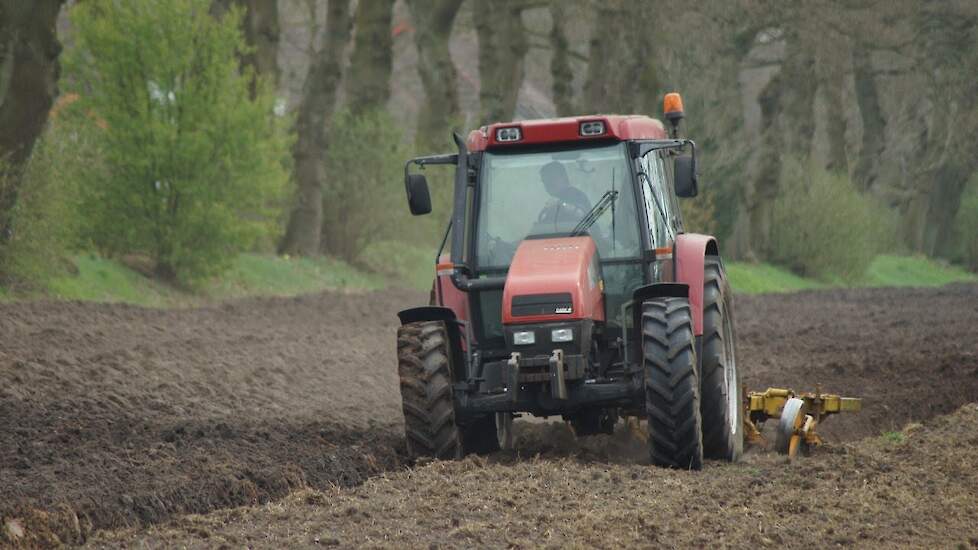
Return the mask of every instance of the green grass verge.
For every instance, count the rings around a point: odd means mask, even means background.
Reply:
[[[145,276],[117,262],[90,255],[83,255],[75,258],[76,274],[52,278],[48,283],[46,291],[42,293],[58,299],[104,302],[121,302],[147,306],[159,306],[176,304],[182,301],[189,301],[189,297],[183,298],[180,292]]]
[[[120,302],[153,307],[191,305],[213,300],[220,300],[248,296],[289,296],[332,289],[370,290],[385,287],[387,282],[383,276],[365,273],[341,261],[327,258],[290,258],[250,254],[246,254],[239,257],[221,279],[205,284],[194,293],[183,291],[143,275],[118,262],[86,254],[75,258],[76,274],[54,278],[48,285],[47,291],[42,293],[58,299],[106,302]]]
[[[810,289],[821,288],[826,285],[817,281],[798,276],[785,269],[767,263],[760,263],[724,262],[731,285],[736,292],[743,293],[758,293],[787,292]]]
[[[742,293],[772,293],[824,288],[836,288],[849,286],[862,287],[934,287],[956,282],[978,282],[978,276],[959,267],[947,265],[925,257],[882,255],[874,259],[864,276],[854,283],[846,284],[840,280],[828,281],[821,281],[798,276],[780,267],[762,263],[754,264],[729,261],[726,265],[731,284],[735,291]]]
[[[145,276],[121,263],[90,255],[75,257],[77,273],[52,279],[44,291],[26,295],[0,288],[0,301],[37,298],[45,296],[60,299],[105,302],[120,302],[152,307],[174,307],[247,296],[289,296],[331,289],[370,290],[393,285],[427,290],[431,284],[433,257],[429,250],[393,243],[380,243],[367,249],[359,260],[371,273],[331,258],[292,258],[250,254],[241,255],[225,275],[192,292],[184,291]],[[976,282],[978,276],[962,269],[922,257],[904,256],[880,256],[874,260],[864,277],[851,286],[868,287],[901,286],[939,286],[954,282]],[[727,262],[727,269],[732,287],[739,293],[772,293],[847,286],[841,281],[821,281],[800,277],[780,267],[762,263]]]
[[[920,256],[897,256],[883,255],[877,257],[872,263],[867,271],[863,286],[881,287],[886,286],[939,286],[956,282],[973,282],[978,281],[978,276],[960,267],[950,265]]]
[[[246,254],[238,257],[232,267],[219,281],[204,286],[202,293],[211,298],[222,299],[255,295],[288,296],[330,289],[374,290],[387,286],[383,276],[361,271],[340,260],[328,258],[292,258]]]

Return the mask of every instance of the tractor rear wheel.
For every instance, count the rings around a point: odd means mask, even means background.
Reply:
[[[398,353],[398,369],[409,456],[445,459],[460,458],[464,453],[462,433],[455,421],[453,397],[451,359],[452,355],[446,327],[442,321],[427,321],[405,324],[399,328],[397,337]]]
[[[690,302],[684,298],[663,298],[644,302],[642,306],[642,340],[645,396],[651,460],[656,465],[685,469],[701,470],[703,459],[699,382]]]
[[[732,299],[731,291],[719,259],[707,259],[704,270],[704,302],[701,365],[701,407],[704,453],[705,457],[735,462],[740,459],[744,445],[742,385],[736,359]]]

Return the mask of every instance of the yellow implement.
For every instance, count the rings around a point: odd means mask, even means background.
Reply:
[[[789,459],[794,459],[800,447],[808,448],[818,446],[823,443],[815,428],[828,416],[842,412],[857,412],[861,410],[862,400],[831,394],[823,394],[818,387],[814,393],[796,393],[791,389],[769,388],[763,392],[744,392],[746,409],[744,419],[746,442],[765,444],[765,439],[760,432],[759,426],[765,421],[771,418],[779,418],[775,448],[779,453],[788,455]]]
[[[790,389],[770,388],[763,392],[749,392],[744,388],[744,415],[743,419],[745,443],[761,445],[767,447],[767,441],[761,433],[760,427],[768,419],[779,419],[775,448],[781,454],[787,455],[789,460],[794,458],[800,448],[807,452],[810,448],[822,445],[823,441],[816,432],[816,428],[827,416],[843,412],[860,412],[863,401],[859,398],[844,397],[833,394],[825,394],[817,387],[815,392],[797,393]],[[629,432],[645,442],[648,436],[638,417],[628,416],[625,421]]]

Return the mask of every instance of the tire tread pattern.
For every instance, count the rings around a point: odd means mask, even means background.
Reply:
[[[463,453],[461,433],[455,422],[449,343],[446,326],[443,321],[425,321],[406,324],[399,328],[397,336],[398,369],[408,451],[412,457],[428,457],[440,459],[460,459]]]
[[[664,298],[643,302],[642,307],[642,341],[644,360],[644,377],[650,453],[653,464],[675,468],[699,470],[702,466],[703,454],[699,396],[699,381],[696,370],[696,355],[691,312],[688,300],[683,298]]]
[[[739,425],[736,434],[732,434],[729,429],[728,409],[726,397],[724,339],[723,322],[733,322],[730,309],[730,294],[729,284],[723,275],[720,262],[716,259],[707,259],[704,269],[704,301],[701,370],[701,411],[703,426],[704,456],[711,458],[733,461],[737,460],[742,450],[742,443],[738,446],[733,437],[743,437],[743,432]],[[733,422],[742,422],[738,416]],[[736,384],[739,389],[739,379]]]

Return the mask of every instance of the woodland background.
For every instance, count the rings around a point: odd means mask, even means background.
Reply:
[[[689,230],[715,233],[729,259],[771,262],[812,278],[858,278],[877,254],[916,254],[978,268],[978,3],[966,0],[816,0],[800,1],[724,0],[680,3],[657,0],[137,0],[125,4],[106,0],[0,0],[0,287],[31,289],[71,268],[79,253],[119,259],[155,277],[189,287],[222,275],[240,253],[336,257],[363,269],[397,277],[429,266],[448,217],[449,175],[428,171],[437,209],[426,219],[410,219],[402,185],[403,162],[414,154],[452,152],[450,133],[495,121],[594,113],[659,114],[664,92],[681,91],[688,116],[683,129],[700,147],[700,196],[684,204]]]

